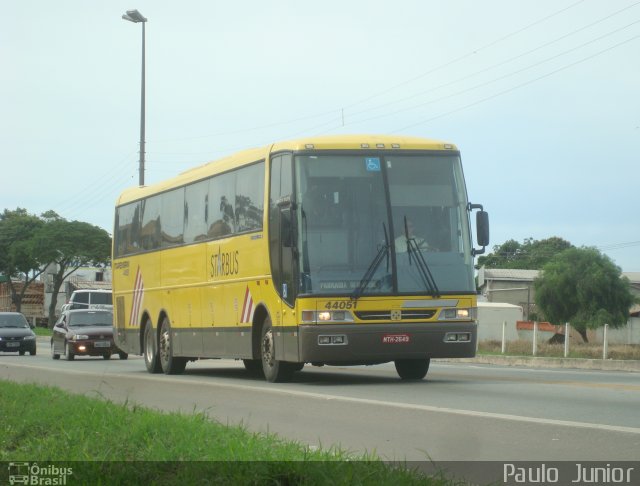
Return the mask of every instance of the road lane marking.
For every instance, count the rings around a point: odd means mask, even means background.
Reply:
[[[443,413],[455,415],[503,420],[527,423],[588,429],[635,434],[640,435],[640,428],[583,422],[541,418],[499,413],[478,411],[426,405],[405,403],[318,393],[280,388],[268,384],[258,385],[248,385],[213,382],[201,379],[188,379],[163,375],[112,373],[108,374],[69,369],[68,372],[80,375],[97,376],[104,380],[109,377],[143,381],[154,381],[184,385],[195,384],[216,388],[225,388],[250,392],[260,392],[329,401],[337,401],[362,405],[367,405],[435,413]],[[11,363],[11,366],[43,370],[41,369],[51,370],[51,368],[33,365]],[[9,364],[4,367],[8,368]]]
[[[540,379],[535,377],[529,376],[525,378],[520,378],[504,376],[492,376],[486,377],[484,381],[493,382],[502,382],[517,383],[521,384],[528,383],[544,385],[553,385],[568,386],[581,388],[612,389],[610,390],[640,392],[640,385],[617,383],[602,383],[581,381],[569,380],[560,380]],[[440,372],[433,370],[429,373],[433,382],[437,381],[438,379],[454,377],[470,382],[476,382],[476,378],[459,372],[455,373],[445,372]]]

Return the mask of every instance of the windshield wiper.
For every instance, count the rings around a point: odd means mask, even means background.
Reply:
[[[385,243],[380,248],[372,261],[366,271],[358,285],[358,286],[350,296],[351,300],[357,300],[362,294],[370,282],[385,256],[387,257],[387,269],[389,264],[389,251],[390,245],[386,227],[383,222],[383,227],[385,239]]]
[[[414,237],[410,237],[408,228],[407,217],[404,217],[405,234],[407,251],[409,258],[409,264],[411,264],[412,256],[415,258],[417,268],[425,286],[433,297],[439,297],[440,293],[434,278],[424,257]]]

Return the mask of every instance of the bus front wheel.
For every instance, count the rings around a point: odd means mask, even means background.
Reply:
[[[263,375],[263,370],[262,361],[257,359],[243,359],[243,363],[247,372],[253,375]]]
[[[286,382],[291,379],[294,369],[290,363],[276,360],[275,355],[275,343],[274,334],[270,318],[267,318],[263,326],[261,344],[260,348],[263,372],[267,381],[272,382]]]
[[[147,321],[144,332],[143,341],[144,359],[147,370],[150,373],[157,373],[162,372],[157,350],[157,342],[151,321]]]
[[[185,369],[187,362],[186,358],[173,356],[173,349],[170,325],[167,317],[165,317],[162,322],[160,333],[159,348],[159,359],[162,370],[165,374],[181,374]]]
[[[403,359],[394,361],[396,370],[401,379],[406,380],[420,380],[424,378],[428,371],[430,363],[430,359]]]

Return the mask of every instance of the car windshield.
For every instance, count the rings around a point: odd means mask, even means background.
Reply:
[[[431,294],[474,291],[473,270],[464,181],[458,156],[426,153],[406,154],[397,153],[384,156],[352,155],[300,155],[296,157],[297,197],[300,209],[297,213],[300,294],[346,294],[354,296],[377,294]]]
[[[27,328],[29,327],[28,323],[23,315],[19,314],[0,314],[0,328]]]
[[[101,326],[112,327],[113,317],[111,313],[83,312],[76,314],[70,314],[68,326],[73,328],[80,327],[90,327]]]

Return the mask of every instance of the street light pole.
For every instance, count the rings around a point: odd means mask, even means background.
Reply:
[[[129,10],[121,16],[125,20],[135,23],[142,23],[142,60],[141,83],[141,106],[140,129],[140,147],[139,170],[139,185],[144,186],[145,156],[145,24],[147,20],[138,10]]]

